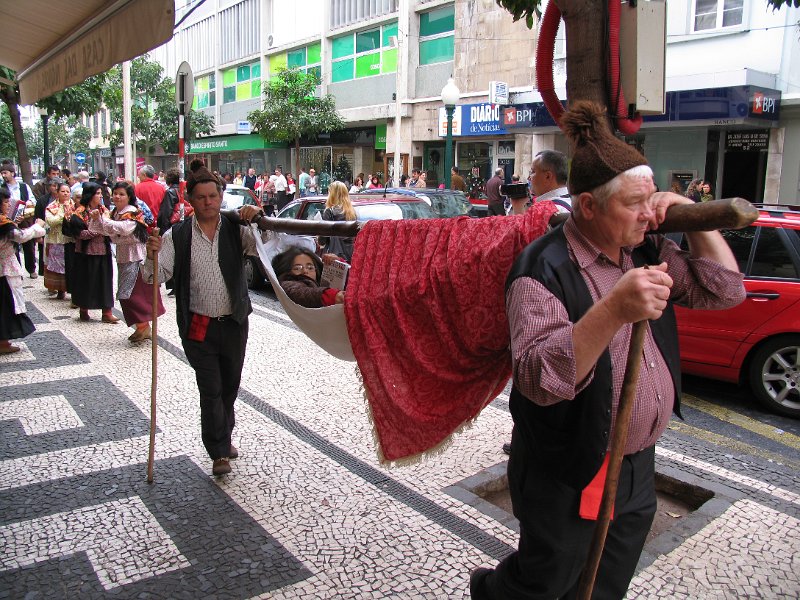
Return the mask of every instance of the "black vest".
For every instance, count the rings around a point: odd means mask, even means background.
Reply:
[[[232,309],[231,318],[238,323],[242,324],[252,311],[246,281],[243,270],[243,251],[239,224],[231,221],[223,214],[221,220],[219,235],[219,264],[231,302]],[[176,316],[181,338],[185,339],[188,333],[191,320],[190,303],[190,280],[191,250],[194,216],[175,225],[171,228],[175,253],[173,276],[176,296]]]
[[[23,182],[19,182],[20,196],[20,201],[27,202],[29,199],[28,188],[27,184]],[[2,187],[8,191],[9,195],[13,197],[10,187],[7,182],[3,181]]]
[[[524,451],[541,464],[557,479],[576,489],[582,489],[590,482],[601,466],[609,443],[612,401],[612,368],[610,353],[606,349],[598,360],[591,383],[572,400],[560,402],[550,406],[539,406],[520,393],[515,386],[512,390],[509,406],[515,425],[525,446]],[[571,322],[576,323],[593,304],[590,292],[577,266],[569,256],[562,225],[527,246],[516,260],[506,281],[506,290],[518,277],[531,277],[544,285],[565,306]],[[675,388],[673,411],[680,416],[680,369],[677,331],[673,306],[671,301],[658,320],[649,322],[657,345],[668,366]],[[633,250],[632,259],[636,266],[659,263],[657,250],[652,241],[646,240],[645,244]],[[615,367],[626,368],[624,364]]]

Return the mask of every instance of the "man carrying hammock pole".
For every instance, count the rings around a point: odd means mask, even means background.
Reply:
[[[574,211],[566,223],[529,245],[514,263],[507,280],[506,301],[510,329],[514,385],[509,404],[514,423],[508,473],[513,510],[520,523],[519,549],[492,569],[473,570],[470,583],[472,598],[497,600],[575,598],[592,539],[608,462],[608,446],[614,427],[633,322],[646,321],[644,349],[612,517],[596,577],[593,598],[616,599],[624,598],[655,513],[654,446],[674,412],[679,415],[680,383],[678,342],[672,303],[697,308],[728,308],[744,300],[745,293],[735,259],[721,235],[716,231],[687,233],[690,251],[685,253],[663,236],[644,236],[647,229],[657,228],[669,206],[692,201],[672,193],[656,193],[652,173],[643,156],[610,133],[602,107],[590,102],[575,102],[562,119],[562,127],[575,147],[568,185]]]
[[[229,460],[238,457],[238,450],[230,440],[235,421],[234,402],[238,394],[248,335],[248,315],[252,312],[244,271],[243,258],[245,254],[256,255],[254,233],[248,223],[263,212],[259,207],[245,205],[239,210],[239,222],[220,214],[223,185],[199,160],[194,160],[186,179],[186,193],[194,211],[193,216],[172,227],[163,237],[151,236],[147,243],[147,258],[142,265],[142,276],[147,283],[153,281],[153,255],[158,252],[158,282],[174,278],[177,323],[185,354],[196,375],[200,398],[202,441],[213,462],[212,471],[216,477],[231,472]]]

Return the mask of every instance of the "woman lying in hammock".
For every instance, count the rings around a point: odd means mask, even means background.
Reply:
[[[343,303],[345,292],[329,286],[328,282],[321,280],[322,270],[322,262],[318,256],[298,246],[293,246],[272,258],[272,265],[279,282],[289,298],[295,303],[308,308],[317,308]]]

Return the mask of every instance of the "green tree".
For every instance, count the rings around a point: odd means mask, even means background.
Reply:
[[[166,153],[176,153],[178,146],[178,115],[175,99],[174,81],[165,75],[161,65],[149,59],[149,55],[145,54],[131,61],[131,96],[134,100],[131,109],[131,123],[137,147],[142,149],[146,155],[160,146]],[[110,112],[112,122],[121,123],[123,118],[122,93],[122,69],[118,66],[108,72],[109,82],[104,95],[104,102]],[[214,126],[213,119],[200,111],[192,110],[190,114],[191,129],[190,134],[192,140],[199,134],[210,134]],[[123,130],[119,128],[112,131],[108,137],[111,147],[115,148],[123,142]]]
[[[288,142],[294,141],[295,149],[295,164],[294,173],[300,173],[299,157],[300,138],[305,136],[313,138],[320,134],[343,129],[345,124],[336,111],[334,97],[330,95],[320,98],[315,95],[319,80],[315,74],[302,72],[296,69],[281,69],[276,75],[264,84],[264,108],[250,112],[248,118],[254,130],[267,141]]]
[[[83,113],[91,114],[99,110],[102,100],[102,93],[105,83],[105,74],[100,74],[89,78],[80,84],[73,86],[40,101],[37,106],[46,107],[51,115],[62,116],[72,115],[76,117]],[[30,184],[32,180],[30,160],[24,133],[21,124],[19,109],[20,97],[17,84],[0,83],[0,98],[6,106],[11,124],[11,136],[4,139],[13,139],[16,147],[16,156],[20,166],[22,179]],[[0,77],[13,82],[15,78],[15,71],[0,65]]]

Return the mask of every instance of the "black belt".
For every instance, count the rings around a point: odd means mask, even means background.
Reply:
[[[233,315],[229,314],[228,315],[224,315],[215,317],[210,317],[211,320],[215,320],[221,322],[232,320],[232,316]]]

